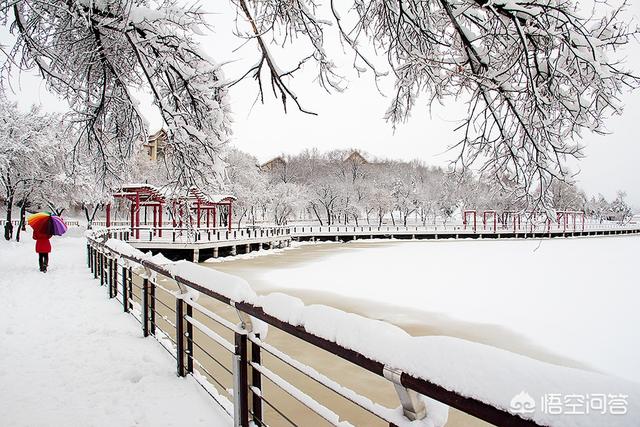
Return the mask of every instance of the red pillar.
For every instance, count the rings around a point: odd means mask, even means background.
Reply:
[[[207,207],[206,210],[206,226],[208,230],[210,227],[210,207]]]
[[[175,202],[176,201],[172,202],[172,218],[173,228],[175,228],[177,224],[176,223],[176,216],[177,212],[176,209]]]
[[[197,228],[200,228],[201,224],[201,220],[200,215],[201,217],[201,211],[200,202],[198,199],[197,204],[196,210],[197,218]]]
[[[134,228],[135,224],[134,215],[134,211],[135,207],[133,201],[131,202],[130,215],[130,224],[132,236],[133,236]]]
[[[159,237],[162,237],[162,233],[163,221],[162,216],[163,210],[163,206],[161,202],[158,207],[158,221],[159,225],[158,234]]]
[[[231,231],[232,225],[232,205],[230,202],[228,205],[228,230]]]
[[[139,192],[136,192],[136,197],[135,212],[136,218],[135,216],[136,224],[136,239],[139,239],[140,235],[140,228],[139,230],[140,224],[140,207]]]
[[[111,205],[109,202],[106,206],[106,227],[110,227],[111,223]]]
[[[215,205],[213,208],[213,228],[216,228],[217,226],[217,208]]]
[[[494,234],[497,230],[497,217],[496,213],[493,214],[494,224]]]
[[[157,232],[157,218],[156,216],[157,206],[155,205],[152,206],[153,216],[153,234],[155,235]]]

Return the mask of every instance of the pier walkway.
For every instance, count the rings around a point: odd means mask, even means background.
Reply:
[[[247,253],[258,250],[289,246],[291,241],[329,241],[344,242],[356,240],[381,239],[416,240],[465,239],[510,239],[583,237],[640,234],[640,224],[621,225],[611,222],[599,222],[568,225],[564,223],[550,223],[524,223],[511,226],[483,225],[478,227],[468,226],[462,223],[441,224],[436,226],[375,226],[371,225],[359,226],[340,225],[336,226],[301,225],[281,226],[251,226],[230,230],[226,228],[180,228],[143,226],[134,228],[123,226],[110,228],[117,237],[128,242],[136,248],[145,251],[160,252],[171,259],[187,259],[197,262],[207,259]]]

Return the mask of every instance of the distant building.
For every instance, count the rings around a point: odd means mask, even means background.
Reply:
[[[278,169],[282,169],[286,165],[286,161],[285,160],[282,156],[278,156],[268,161],[261,165],[260,166],[260,170],[264,172],[270,172]]]
[[[354,150],[347,156],[343,159],[343,162],[349,162],[357,164],[368,164],[369,162],[356,150]]]
[[[147,149],[147,153],[152,161],[155,161],[164,156],[164,150],[167,143],[167,134],[163,128],[157,132],[153,134],[148,136],[147,142],[143,145]]]

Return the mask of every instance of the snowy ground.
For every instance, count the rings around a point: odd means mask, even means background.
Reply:
[[[640,295],[638,265],[640,250],[640,236],[626,237],[584,238],[550,240],[450,241],[336,244],[305,261],[287,264],[286,260],[305,248],[291,250],[276,256],[284,260],[249,274],[271,289],[318,290],[352,298],[397,306],[397,315],[383,318],[395,322],[408,322],[402,308],[437,314],[475,324],[494,324],[506,329],[553,354],[575,361],[577,365],[640,382],[640,310],[638,306]],[[244,266],[214,264],[213,268],[224,267],[224,271],[235,273]]]
[[[190,377],[182,379],[175,375],[175,360],[152,338],[143,339],[139,324],[130,316],[122,313],[120,305],[107,300],[107,291],[91,278],[85,265],[84,238],[78,237],[53,238],[49,273],[39,273],[32,240],[19,243],[0,241],[0,385],[0,426],[214,426],[231,425],[231,421]]]

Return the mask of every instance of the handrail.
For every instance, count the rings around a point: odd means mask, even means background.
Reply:
[[[382,378],[386,378],[386,364],[371,357],[310,332],[301,325],[295,325],[279,319],[268,313],[261,307],[247,301],[235,300],[214,290],[209,286],[172,273],[169,269],[147,258],[116,250],[105,245],[107,236],[130,231],[124,227],[125,230],[105,229],[87,233],[88,263],[96,277],[99,269],[101,281],[108,282],[110,298],[118,293],[118,274],[113,275],[112,262],[122,259],[128,263],[140,266],[147,272],[143,277],[142,323],[145,335],[150,332],[147,318],[150,303],[148,299],[150,291],[155,286],[153,275],[160,275],[174,279],[178,285],[198,292],[234,308],[242,319],[257,319],[290,335],[352,363]],[[396,385],[432,398],[480,419],[497,425],[536,426],[535,422],[477,399],[448,390],[428,379],[398,371],[399,381]],[[249,384],[247,377],[247,367],[254,363],[259,363],[259,359],[249,361],[247,354],[247,336],[252,334],[251,328],[246,330],[244,320],[239,330],[235,329],[234,382],[240,387],[234,395],[235,415],[239,425],[248,425],[249,411],[262,423],[261,411],[255,412],[248,409],[248,393],[254,393],[254,399],[260,400],[264,397],[256,395],[255,384]],[[194,340],[192,332],[185,334],[185,328],[197,327],[201,332],[208,332],[202,323],[194,321],[191,310],[200,306],[183,295],[176,295],[176,347],[179,375],[185,375],[184,359],[191,363],[188,373],[193,373],[193,362],[199,363],[188,350],[185,354],[186,345],[193,345]],[[127,290],[127,282],[131,286],[133,273],[129,267],[129,283],[123,269],[122,289]],[[408,423],[409,419],[399,420],[390,418],[385,420],[393,425]],[[249,341],[259,349],[260,345],[259,336]],[[209,334],[214,340],[220,337]],[[220,324],[219,319],[211,318]],[[187,343],[183,342],[186,335]]]

